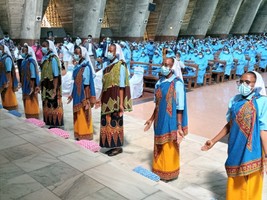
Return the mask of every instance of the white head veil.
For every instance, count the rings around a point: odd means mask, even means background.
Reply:
[[[259,94],[266,96],[266,93],[265,84],[262,77],[258,72],[254,71],[253,72],[256,76],[256,82],[254,87],[256,91],[258,91]]]
[[[49,48],[58,58],[58,54],[56,48],[54,44],[55,43],[50,40],[46,40],[49,42]]]
[[[117,55],[119,60],[123,60],[125,63],[125,58],[122,50],[120,45],[116,43],[115,46],[116,44],[116,57]]]
[[[86,48],[82,46],[80,46],[83,59],[84,57],[85,59],[85,60],[89,62],[93,76],[94,78],[95,76],[95,70],[90,59]]]
[[[28,54],[32,56],[32,57],[36,62],[37,64],[37,61],[35,53],[33,49],[32,50],[32,46],[31,48],[27,43],[23,44],[26,45],[28,48]]]

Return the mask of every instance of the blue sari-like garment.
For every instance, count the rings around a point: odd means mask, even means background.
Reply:
[[[37,64],[33,58],[29,56],[30,57],[28,57],[22,61],[21,70],[22,86],[22,90],[23,94],[29,95],[27,94],[29,94],[31,90],[30,85],[31,75],[30,64],[33,64],[35,68],[35,86],[39,86],[40,82],[38,71],[38,69]]]
[[[230,122],[231,126],[229,135],[228,150],[228,157],[225,164],[226,170],[229,177],[241,176],[245,176],[260,170],[262,170],[263,166],[262,161],[262,148],[260,136],[260,132],[258,114],[258,108],[256,100],[260,95],[256,95],[250,100],[242,99],[238,101],[231,107],[230,112],[231,121]]]
[[[175,78],[171,81],[167,81],[162,83],[161,82],[158,88],[157,87],[155,91],[156,101],[156,113],[154,125],[155,143],[155,145],[161,145],[167,142],[177,141],[177,126],[176,95],[175,85],[177,81],[183,82],[180,78]],[[184,106],[182,122],[182,128],[186,135],[187,133],[187,113],[186,96],[186,92],[184,92],[184,102],[185,100]]]

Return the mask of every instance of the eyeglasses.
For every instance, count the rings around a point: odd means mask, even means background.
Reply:
[[[236,81],[236,83],[238,86],[242,84],[243,83],[247,84],[245,85],[250,85],[250,83],[255,83],[255,81],[243,80],[238,80],[240,81]]]

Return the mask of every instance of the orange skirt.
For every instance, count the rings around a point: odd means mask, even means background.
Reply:
[[[39,106],[38,99],[37,95],[34,95],[34,96],[30,98],[31,97],[27,96],[26,97],[23,101],[24,105],[24,110],[26,118],[34,118],[39,119]]]
[[[2,103],[3,107],[8,110],[14,110],[18,108],[18,104],[15,93],[13,90],[13,81],[10,81],[10,83],[7,89],[5,90],[1,93]]]
[[[227,184],[226,200],[260,200],[262,199],[263,179],[263,173],[260,171],[258,171],[246,176],[228,177]]]
[[[90,120],[90,123],[88,123],[86,119],[85,112],[87,112],[92,113],[88,110],[92,108],[89,107],[89,109],[85,111],[83,110],[85,109],[81,109],[76,113],[73,114],[78,116],[75,117],[74,124],[74,135],[75,139],[81,140],[82,139],[92,140],[93,138],[93,129],[92,116],[89,116]]]
[[[169,142],[162,145],[161,144],[161,149],[159,154],[157,155],[154,151],[154,155],[152,167],[152,171],[156,174],[163,180],[171,180],[177,178],[179,174],[180,166],[179,145],[175,142]]]

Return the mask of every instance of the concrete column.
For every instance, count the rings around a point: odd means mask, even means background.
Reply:
[[[228,35],[231,29],[235,18],[237,14],[239,9],[242,2],[242,0],[220,0],[222,1],[222,5],[220,6],[219,10],[212,27],[210,31],[207,33],[210,35],[214,35],[218,36],[223,35]]]
[[[262,0],[244,0],[239,10],[235,20],[232,28],[230,32],[232,34],[247,34],[249,31],[254,19],[256,15]]]
[[[194,10],[190,21],[186,32],[186,35],[194,35],[194,36],[203,38],[206,34],[212,19],[214,13],[216,9],[217,3],[218,5],[218,0],[200,0],[196,2],[196,5]]]
[[[0,37],[2,40],[3,36],[3,32],[1,26],[0,27]]]
[[[267,0],[266,0],[264,1],[263,1],[258,11],[256,16],[250,29],[249,33],[263,33],[265,29],[265,28],[267,25]]]
[[[21,38],[22,42],[26,42],[30,45],[31,45],[35,42],[33,41],[40,38],[41,28],[41,23],[43,8],[43,0],[37,0],[39,1],[33,0],[27,0],[26,2],[25,0],[23,16],[21,27],[20,40]],[[38,18],[39,16],[40,18],[40,19]]]
[[[152,0],[137,0],[133,1],[131,0],[122,1],[124,5],[125,3],[125,10],[123,10],[123,17],[118,21],[119,25],[119,31],[114,31],[114,37],[117,38],[132,40],[139,39],[143,38],[148,20],[149,15],[148,6],[151,1],[152,3]]]
[[[79,36],[82,38],[86,38],[90,33],[94,38],[98,38],[100,37],[101,25],[102,22],[104,17],[104,13],[106,2],[106,0],[97,0],[99,1],[91,0],[79,0],[78,3],[74,4],[73,33],[74,36]]]
[[[163,5],[161,7],[159,20],[156,22],[158,23],[156,33],[155,40],[167,40],[176,39],[180,30],[183,18],[184,18],[189,1],[190,0],[168,0],[160,3]]]

